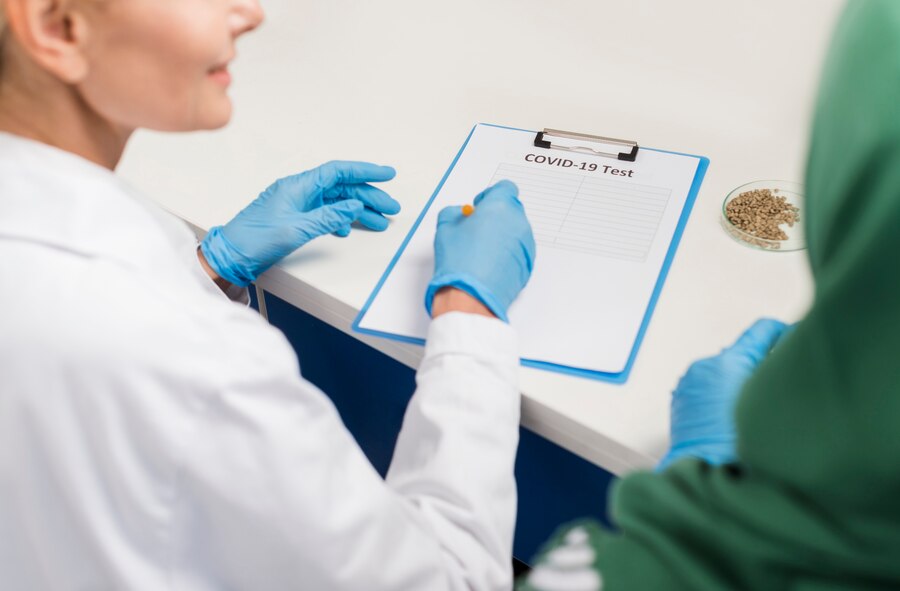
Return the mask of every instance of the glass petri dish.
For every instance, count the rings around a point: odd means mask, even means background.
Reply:
[[[731,191],[726,197],[722,206],[720,221],[727,234],[743,245],[761,250],[779,252],[788,252],[806,249],[806,242],[803,230],[803,188],[801,184],[790,181],[772,180],[762,180],[748,183],[740,186]],[[727,207],[730,202],[739,196],[749,191],[768,189],[776,196],[786,198],[787,203],[794,207],[798,217],[792,227],[785,223],[779,226],[787,236],[787,240],[777,240],[762,238],[737,227],[727,217]]]

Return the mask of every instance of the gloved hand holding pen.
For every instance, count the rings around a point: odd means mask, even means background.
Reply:
[[[788,328],[783,322],[771,319],[759,319],[735,343],[716,356],[700,360],[692,364],[675,389],[671,404],[671,436],[670,449],[657,468],[664,469],[677,460],[686,457],[697,457],[715,465],[735,460],[735,444],[736,438],[734,416],[736,402],[744,384],[766,357]]]
[[[508,323],[507,309],[526,284],[532,271],[536,250],[533,234],[522,204],[519,200],[517,187],[511,181],[501,181],[478,195],[474,201],[474,206],[452,206],[440,211],[435,242],[435,272],[426,292],[425,307],[431,315],[434,296],[442,287],[453,287],[464,291],[478,300],[500,319]]]
[[[352,223],[357,222],[372,230],[381,231],[388,227],[388,221],[384,216],[399,213],[400,204],[383,191],[368,183],[390,181],[395,175],[394,168],[361,162],[333,161],[306,172],[278,180],[226,225],[213,228],[201,243],[202,254],[213,271],[235,285],[246,286],[274,264],[314,238],[331,233],[346,237],[350,232]]]

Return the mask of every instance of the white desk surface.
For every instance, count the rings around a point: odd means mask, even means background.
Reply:
[[[716,353],[760,315],[797,320],[811,302],[812,286],[804,253],[761,253],[733,242],[717,224],[723,197],[736,186],[756,179],[801,179],[812,104],[827,41],[842,4],[839,0],[672,1],[666,0],[456,0],[452,2],[332,0],[262,0],[269,19],[262,29],[239,42],[232,96],[236,106],[234,122],[223,131],[178,136],[139,132],[127,152],[120,173],[172,211],[202,230],[227,221],[274,179],[335,159],[359,159],[394,165],[399,176],[386,187],[405,207],[386,233],[355,231],[347,240],[328,236],[305,247],[260,279],[261,287],[346,332],[475,122],[487,122],[532,129],[551,127],[639,140],[642,145],[709,156],[711,165],[630,378],[623,386],[523,368],[523,425],[615,474],[653,465],[667,447],[670,392],[691,361]],[[422,356],[418,347],[354,335],[413,368]]]

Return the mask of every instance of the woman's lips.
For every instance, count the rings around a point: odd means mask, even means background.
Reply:
[[[226,64],[225,66],[217,67],[209,71],[208,77],[217,83],[227,88],[231,83],[232,79]]]

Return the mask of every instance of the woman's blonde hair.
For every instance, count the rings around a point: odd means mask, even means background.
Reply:
[[[4,0],[0,0],[0,75],[2,75],[3,48],[3,44],[6,32],[7,25],[6,18],[5,9],[5,5]]]

